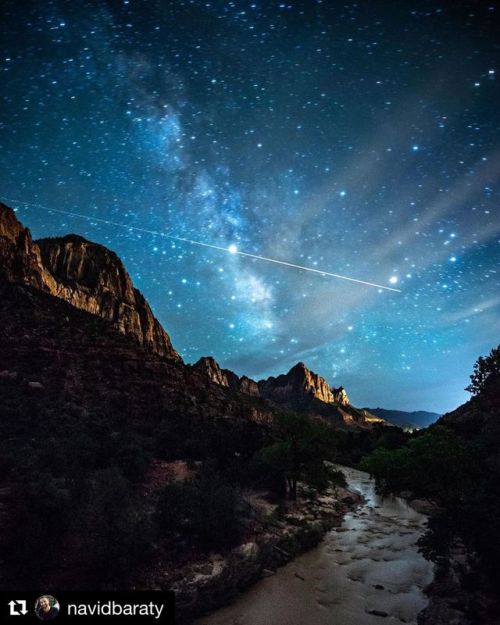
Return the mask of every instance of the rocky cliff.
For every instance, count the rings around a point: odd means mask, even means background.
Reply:
[[[327,404],[338,404],[346,406],[350,404],[349,399],[343,387],[335,388],[331,388],[324,378],[309,370],[304,363],[300,362],[286,374],[260,381],[258,385],[261,396],[277,403],[292,403],[306,399],[310,399],[314,398]]]
[[[55,238],[33,241],[30,231],[19,222],[13,210],[0,203],[0,278],[12,283],[21,283],[36,287],[70,303],[76,307],[111,321],[121,333],[133,336],[139,344],[160,355],[178,361],[182,360],[173,347],[169,337],[155,317],[142,294],[134,288],[131,279],[117,255],[106,247],[90,242],[79,236],[71,235],[61,238]]]
[[[55,287],[55,281],[48,271],[43,266],[40,249],[33,241],[31,232],[20,223],[12,209],[0,203],[0,278],[8,282],[25,284],[49,292]]]
[[[207,376],[211,382],[245,394],[257,397],[261,396],[259,390],[258,383],[246,376],[239,377],[233,372],[227,369],[222,369],[215,359],[209,356],[200,358],[191,368]]]
[[[156,353],[180,361],[180,357],[174,349],[168,335],[154,316],[149,305],[142,294],[133,285],[130,277],[118,256],[106,247],[90,242],[79,236],[70,235],[62,238],[41,239],[36,242],[40,248],[43,264],[54,277],[56,284],[51,293],[77,307],[109,320],[124,334],[133,335],[141,345],[150,349]]]
[[[49,238],[33,241],[30,231],[19,222],[14,211],[0,203],[0,280],[34,287],[58,298],[77,308],[107,320],[123,334],[134,337],[139,344],[156,354],[178,362],[183,362],[172,346],[169,336],[155,318],[143,295],[135,288],[119,257],[111,250],[76,235],[69,235],[59,238]],[[270,411],[274,405],[322,418],[336,425],[367,426],[371,421],[352,406],[344,389],[330,387],[326,380],[310,370],[302,362],[295,365],[288,373],[257,382],[245,376],[240,377],[228,369],[222,369],[213,357],[204,357],[189,368],[208,382],[254,398],[268,401]]]
[[[248,394],[261,397],[275,403],[291,405],[315,399],[327,404],[338,404],[344,406],[351,405],[344,387],[334,388],[330,387],[324,378],[309,370],[304,363],[300,362],[296,365],[286,374],[270,378],[257,382],[246,376],[239,377],[230,370],[221,368],[213,357],[202,357],[193,365],[194,369],[206,375],[211,382]]]
[[[200,358],[192,367],[195,370],[207,376],[212,383],[229,388],[235,389],[237,390],[239,386],[239,379],[237,375],[226,369],[222,369],[215,359],[209,356]]]
[[[300,362],[291,369],[288,373],[257,382],[245,376],[240,377],[228,369],[222,369],[213,357],[203,357],[190,368],[204,376],[210,382],[244,394],[269,401],[269,405],[292,410],[315,417],[319,417],[338,427],[369,427],[374,423],[382,423],[383,419],[353,407],[343,387],[336,388],[330,387],[325,379],[308,369],[304,363]]]

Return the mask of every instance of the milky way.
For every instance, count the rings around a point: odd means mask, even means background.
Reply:
[[[498,77],[500,62],[498,2],[325,2],[161,1],[58,2],[3,1],[0,134],[0,195],[31,204],[12,203],[37,238],[75,232],[116,250],[186,361],[211,354],[224,366],[256,378],[281,373],[301,359],[336,386],[344,384],[354,404],[394,408],[445,411],[462,402],[474,360],[497,345],[500,334],[499,235],[500,123]],[[398,293],[342,281],[188,243],[196,240],[227,250],[233,245],[249,254],[336,273],[402,290]],[[42,210],[34,203],[86,217]]]

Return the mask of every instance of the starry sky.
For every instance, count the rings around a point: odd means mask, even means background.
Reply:
[[[116,250],[187,363],[212,354],[222,366],[258,379],[285,372],[300,359],[335,386],[345,386],[354,405],[442,412],[452,409],[469,397],[464,390],[475,359],[497,345],[500,334],[499,289],[500,69],[499,2],[286,0],[127,0],[113,1],[55,0],[42,2],[3,0],[0,133],[0,195],[37,238],[75,232]],[[186,238],[402,289],[398,293],[307,272],[177,240]],[[83,216],[49,212],[50,207]]]

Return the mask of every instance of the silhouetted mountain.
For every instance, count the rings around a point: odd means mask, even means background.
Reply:
[[[381,418],[388,423],[402,427],[422,428],[427,427],[438,420],[441,416],[440,414],[426,411],[414,411],[410,412],[404,411],[379,408],[363,408],[369,413]]]

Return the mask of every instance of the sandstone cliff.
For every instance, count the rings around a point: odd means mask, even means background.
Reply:
[[[200,358],[191,368],[207,376],[210,382],[229,388],[232,390],[241,392],[245,394],[260,397],[258,383],[246,376],[239,377],[233,372],[227,369],[222,369],[215,359],[209,356]]]
[[[133,285],[131,279],[118,256],[107,248],[76,235],[33,241],[30,231],[19,222],[13,210],[0,203],[0,280],[34,287],[67,302],[75,307],[110,321],[121,333],[133,337],[140,345],[157,354],[182,363],[180,356],[173,348],[169,337],[155,317],[144,297]],[[273,406],[279,406],[321,418],[340,426],[368,426],[371,420],[351,406],[345,389],[330,387],[326,380],[310,370],[302,362],[295,365],[288,373],[257,382],[245,376],[240,377],[228,369],[222,369],[213,357],[204,357],[189,368],[208,382],[257,399],[263,399]]]
[[[26,284],[47,292],[70,303],[76,307],[111,321],[124,334],[131,335],[143,346],[160,355],[178,361],[182,360],[173,348],[169,337],[155,318],[148,304],[140,292],[134,286],[119,257],[107,248],[74,235],[58,238],[33,241],[30,231],[19,222],[13,210],[0,203],[0,277],[9,282]]]
[[[61,238],[40,239],[36,242],[40,248],[43,264],[55,278],[57,284],[51,293],[79,308],[100,316],[114,323],[121,333],[135,336],[140,344],[160,355],[180,361],[180,357],[174,349],[168,336],[154,316],[149,305],[141,293],[134,288],[130,277],[118,256],[106,247],[90,242],[79,236],[71,235]]]
[[[223,369],[213,357],[202,357],[191,368],[201,374],[209,382],[248,395],[266,400],[272,406],[293,410],[307,415],[320,418],[338,427],[369,427],[375,423],[383,423],[384,420],[352,407],[344,387],[335,388],[329,386],[325,379],[308,369],[304,363],[300,362],[296,365],[286,374],[270,378],[257,382],[245,376],[240,377],[228,369]]]
[[[222,369],[215,359],[209,356],[200,358],[192,367],[194,370],[198,371],[207,376],[210,382],[229,388],[233,388],[237,384],[236,380],[239,380],[238,376],[228,370]]]
[[[258,385],[262,397],[266,398],[278,403],[288,403],[301,400],[314,398],[327,404],[334,404],[349,405],[349,399],[343,387],[335,388],[331,388],[324,378],[309,370],[304,363],[300,362],[286,374],[260,381]]]
[[[13,283],[19,283],[31,286],[49,292],[55,287],[55,281],[48,271],[44,268],[39,247],[33,243],[31,232],[20,223],[12,209],[0,203],[0,279]]]
[[[344,387],[334,388],[330,387],[324,378],[311,371],[301,362],[294,366],[288,373],[257,382],[246,376],[239,377],[230,370],[221,368],[213,357],[202,357],[191,367],[207,376],[209,380],[213,383],[254,396],[258,396],[279,404],[293,404],[298,402],[307,401],[314,398],[326,404],[338,404],[342,406],[349,406],[350,402]]]

